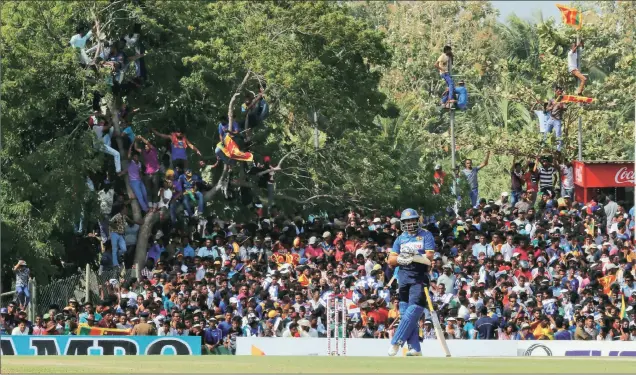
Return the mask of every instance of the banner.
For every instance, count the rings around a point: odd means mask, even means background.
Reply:
[[[99,356],[104,355],[201,355],[201,337],[193,336],[164,337],[150,336],[128,336],[124,337],[102,336],[97,337],[81,336],[2,336],[0,340],[0,355],[23,355],[27,356],[40,355],[95,355]]]
[[[105,335],[114,336],[125,336],[130,335],[132,329],[115,329],[96,327],[91,327],[81,323],[78,327],[76,334],[83,336],[101,336]]]
[[[336,339],[331,337],[331,343],[325,338],[276,338],[254,337],[237,337],[237,355],[271,356],[327,356],[329,348],[336,348]],[[511,345],[511,341],[502,341],[492,340],[486,345],[473,340],[446,340],[452,357],[517,357],[517,349],[515,345]],[[346,339],[338,338],[338,345],[341,349],[346,348],[346,356],[359,357],[387,357],[387,351],[390,345],[390,339]],[[421,344],[423,357],[446,357],[445,353],[437,340],[424,340]],[[406,356],[407,346],[405,345],[402,350],[398,352],[397,356],[402,357]]]
[[[636,357],[636,342],[632,341],[521,341],[496,340],[446,340],[452,357],[485,357],[496,358],[501,357],[538,356],[581,357]],[[329,346],[327,338],[277,338],[237,337],[237,355],[267,356],[327,356]],[[391,341],[387,339],[350,339],[344,340],[340,338],[339,342],[340,348],[346,347],[346,356],[373,357],[386,357]],[[437,340],[425,340],[421,343],[423,357],[445,357],[445,353]],[[407,349],[405,345],[396,356],[405,356]],[[336,347],[335,338],[331,338],[331,348]]]
[[[636,342],[632,341],[589,341],[574,340],[570,341],[515,341],[518,351],[518,356],[546,356],[569,357],[636,357]]]

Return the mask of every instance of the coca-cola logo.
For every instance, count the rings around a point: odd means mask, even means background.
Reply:
[[[620,184],[634,183],[634,170],[630,168],[626,167],[621,167],[617,172],[615,176],[615,183]]]
[[[582,165],[578,164],[577,163],[575,170],[575,179],[578,184],[582,184],[583,182],[583,169]]]

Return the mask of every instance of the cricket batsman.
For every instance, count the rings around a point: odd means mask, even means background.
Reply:
[[[429,267],[435,251],[435,244],[433,235],[428,231],[420,227],[419,214],[414,209],[405,209],[401,215],[401,226],[403,233],[396,239],[388,259],[389,265],[393,267],[399,266],[397,277],[398,282],[400,322],[394,335],[388,352],[388,356],[395,356],[404,343],[408,343],[409,349],[406,356],[422,356],[418,333],[418,322],[428,304],[423,290],[429,286]]]

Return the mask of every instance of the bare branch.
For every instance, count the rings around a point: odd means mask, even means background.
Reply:
[[[286,158],[293,154],[297,153],[299,151],[297,148],[296,150],[292,150],[282,157],[277,166],[277,168],[279,168],[280,169],[283,162]]]
[[[240,93],[247,82],[249,78],[252,73],[249,69],[244,78],[236,90],[232,97],[228,106],[228,123],[230,127],[233,122],[233,112],[234,104],[236,99],[240,94]]]
[[[223,184],[226,179],[228,175],[228,170],[229,169],[225,168],[224,169],[221,176],[213,188],[205,193],[204,197],[204,201],[210,201],[213,197],[223,186]]]

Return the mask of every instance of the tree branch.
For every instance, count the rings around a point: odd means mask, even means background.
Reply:
[[[234,104],[236,99],[240,94],[240,93],[247,82],[249,78],[252,73],[249,69],[244,78],[240,84],[235,91],[229,103],[228,108],[228,122],[229,126],[231,126],[233,122],[233,116],[234,110],[233,112]]]
[[[205,193],[204,196],[204,200],[205,202],[210,201],[219,190],[223,187],[223,183],[226,179],[228,175],[228,169],[224,167],[222,174],[217,182],[213,188]]]

